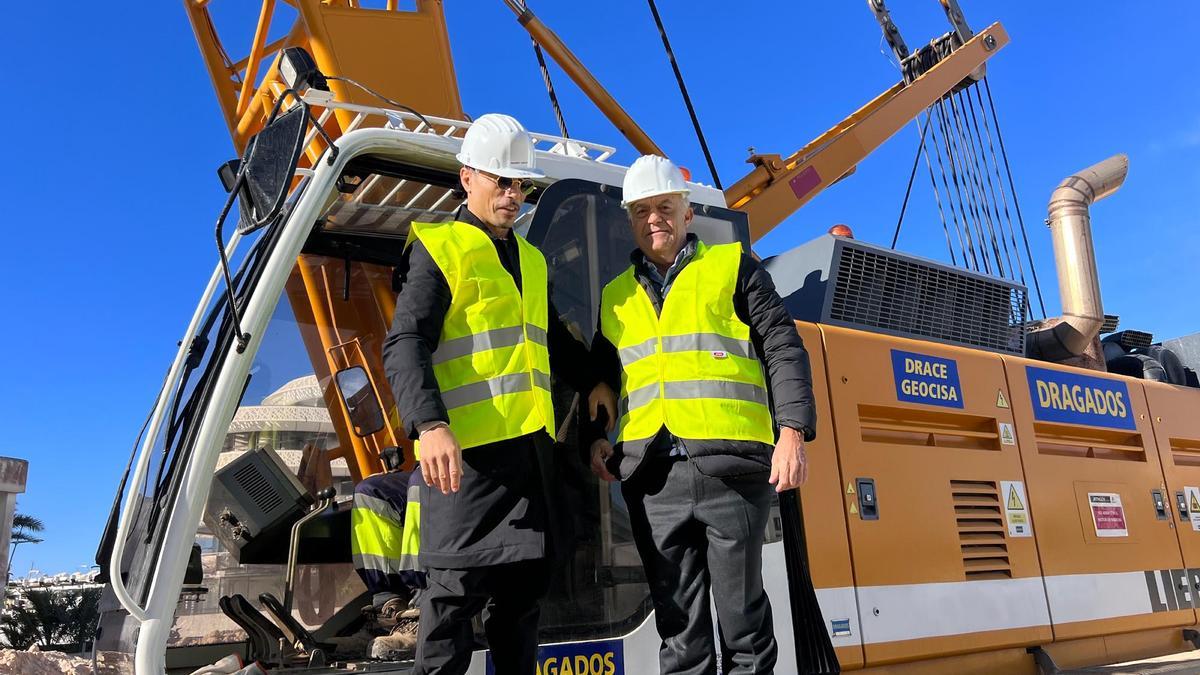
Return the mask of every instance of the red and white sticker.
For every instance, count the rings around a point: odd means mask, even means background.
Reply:
[[[1128,531],[1126,519],[1120,495],[1116,493],[1088,493],[1088,500],[1097,537],[1128,537]]]
[[[728,352],[721,350],[715,350],[710,353],[714,359],[724,359],[728,357]]]

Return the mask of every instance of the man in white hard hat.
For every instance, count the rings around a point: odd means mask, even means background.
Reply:
[[[693,216],[682,171],[662,156],[639,157],[624,177],[623,196],[638,249],[631,254],[631,266],[604,288],[592,354],[603,379],[621,391],[615,449],[600,429],[592,429],[592,470],[605,481],[620,478],[636,544],[648,578],[661,642],[659,657],[661,673],[716,673],[717,669],[709,597],[711,592],[720,629],[724,673],[773,673],[776,657],[770,605],[762,584],[762,545],[773,494],[801,486],[807,475],[804,441],[814,438],[815,418],[808,357],[794,324],[766,271],[737,244],[707,245],[687,230]]]
[[[458,176],[467,200],[450,223],[411,223],[393,325],[384,345],[385,368],[409,436],[416,440],[421,472],[419,558],[429,585],[423,593],[414,674],[465,674],[476,645],[471,621],[481,611],[496,674],[535,675],[539,603],[549,583],[550,531],[543,462],[555,432],[550,372],[612,413],[616,399],[607,384],[597,384],[584,347],[562,323],[549,298],[546,261],[538,250],[511,230],[539,172],[531,138],[518,121],[506,115],[486,114],[474,122],[465,134],[458,158],[462,165]]]

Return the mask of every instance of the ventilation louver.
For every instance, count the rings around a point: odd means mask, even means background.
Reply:
[[[985,275],[850,239],[826,235],[768,261],[767,266],[793,318],[1023,356],[1028,315],[1026,287],[1007,279]]]
[[[1007,548],[1004,515],[996,482],[990,481],[950,480],[950,484],[963,563],[966,580],[995,579],[1012,578],[1010,561]]]

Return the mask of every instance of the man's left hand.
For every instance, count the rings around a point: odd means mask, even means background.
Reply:
[[[805,483],[808,473],[807,460],[802,436],[797,430],[787,427],[781,427],[780,436],[773,453],[771,472],[769,480],[770,484],[775,485],[776,491],[781,492],[799,487]]]

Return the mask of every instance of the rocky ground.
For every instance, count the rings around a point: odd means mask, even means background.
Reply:
[[[61,652],[20,651],[9,649],[0,649],[0,674],[41,675],[93,675],[93,665],[91,659],[68,655]],[[97,659],[95,675],[126,675],[134,672],[131,655],[109,652],[101,652]]]

